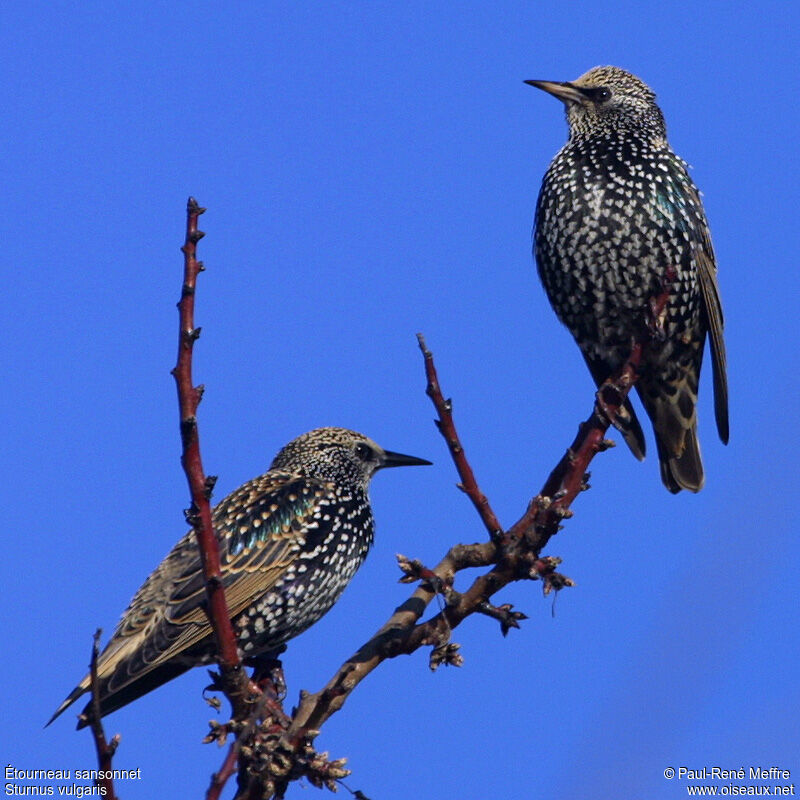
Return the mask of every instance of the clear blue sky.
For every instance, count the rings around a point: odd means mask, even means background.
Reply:
[[[678,799],[687,785],[662,777],[667,766],[779,766],[800,780],[797,457],[798,392],[798,42],[799,10],[790,3],[479,3],[28,3],[5,7],[0,24],[3,190],[0,194],[0,252],[6,308],[0,323],[2,465],[5,553],[1,572],[3,766],[86,769],[95,765],[90,736],[74,732],[71,713],[46,730],[41,726],[84,672],[95,627],[111,630],[135,589],[183,532],[187,490],[180,467],[174,365],[185,200],[192,193],[206,207],[197,321],[203,327],[194,372],[207,389],[200,420],[205,468],[219,477],[217,499],[267,467],[277,448],[317,425],[353,426],[388,448],[431,458],[435,467],[379,474],[372,489],[378,536],[374,550],[335,610],[291,646],[285,662],[291,698],[319,687],[408,594],[393,560],[398,551],[434,564],[451,544],[484,537],[433,424],[414,334],[426,334],[479,480],[505,525],[517,519],[591,408],[593,387],[576,347],[549,308],[531,262],[530,229],[541,176],[567,134],[560,104],[522,83],[527,78],[572,79],[596,64],[617,64],[638,74],[656,89],[674,147],[690,164],[704,196],[718,257],[730,364],[731,446],[715,438],[708,368],[701,389],[700,434],[708,481],[702,494],[670,496],[661,485],[648,426],[650,457],[641,465],[622,446],[594,461],[591,491],[577,499],[574,518],[548,548],[578,585],[551,603],[533,582],[500,594],[531,617],[504,641],[490,619],[472,618],[456,633],[466,664],[430,674],[425,652],[387,664],[368,678],[319,737],[318,747],[350,759],[352,786],[379,800],[426,796]],[[206,673],[196,670],[107,719],[107,732],[123,734],[116,767],[142,770],[142,781],[117,786],[124,800],[165,796],[200,797],[224,753],[200,742],[213,711],[200,699]],[[295,785],[290,798],[318,796]]]

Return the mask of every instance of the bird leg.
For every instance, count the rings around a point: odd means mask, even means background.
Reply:
[[[665,324],[669,297],[677,277],[676,270],[670,266],[666,271],[661,282],[659,294],[651,297],[648,302],[647,312],[645,316],[645,329],[650,339],[661,342],[666,341],[666,333]]]

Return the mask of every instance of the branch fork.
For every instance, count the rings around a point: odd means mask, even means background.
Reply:
[[[314,694],[303,692],[291,716],[286,715],[281,705],[285,687],[268,674],[256,675],[250,681],[242,667],[221,586],[218,551],[211,524],[209,500],[214,480],[203,475],[197,439],[196,411],[203,389],[191,384],[191,351],[201,329],[192,321],[196,276],[204,268],[195,258],[195,247],[202,235],[196,221],[203,210],[190,198],[188,212],[183,290],[179,305],[181,320],[178,366],[174,372],[178,384],[184,452],[183,461],[192,492],[192,505],[188,517],[197,533],[203,557],[209,613],[219,644],[220,680],[234,707],[234,719],[225,725],[213,724],[209,738],[223,744],[228,734],[236,737],[206,796],[210,800],[218,798],[227,779],[238,770],[238,800],[283,796],[290,782],[305,777],[312,785],[333,790],[348,773],[344,759],[330,760],[327,753],[316,753],[312,744],[325,721],[342,707],[356,686],[385,659],[412,653],[424,645],[432,647],[429,658],[430,669],[464,663],[458,644],[451,641],[451,632],[466,618],[476,613],[497,620],[504,636],[528,617],[508,604],[493,605],[492,596],[513,580],[542,580],[544,595],[575,585],[571,579],[556,571],[560,558],[540,555],[547,542],[573,514],[570,505],[580,492],[590,488],[588,466],[595,455],[614,445],[604,435],[611,425],[625,427],[625,402],[649,343],[662,337],[671,277],[666,280],[662,293],[648,304],[641,338],[634,342],[627,362],[599,388],[591,416],[580,427],[575,439],[518,521],[504,530],[477,482],[454,423],[452,400],[443,396],[432,354],[421,334],[417,338],[424,362],[427,392],[438,414],[435,423],[445,441],[459,476],[458,488],[468,496],[488,533],[488,541],[452,547],[435,568],[427,568],[421,561],[397,555],[403,583],[419,583],[413,593],[357,652],[343,663],[324,688]],[[455,574],[467,568],[485,569],[464,592],[454,591]],[[444,607],[428,620],[419,621],[436,595],[444,597]]]
[[[528,616],[507,604],[493,605],[491,597],[511,581],[542,580],[544,596],[575,585],[570,578],[556,571],[562,559],[539,555],[549,540],[573,514],[570,505],[580,492],[589,489],[589,465],[595,455],[615,445],[604,437],[609,425],[625,425],[624,403],[634,382],[647,345],[663,326],[668,293],[668,288],[648,306],[648,331],[632,347],[629,360],[599,388],[591,416],[579,428],[577,436],[521,518],[508,529],[503,528],[478,484],[454,424],[452,400],[443,396],[433,358],[421,334],[417,340],[423,356],[428,394],[437,412],[436,425],[446,443],[459,476],[458,488],[469,497],[487,532],[489,540],[471,545],[455,545],[432,570],[420,561],[397,554],[402,583],[419,583],[413,594],[392,615],[383,626],[340,667],[324,688],[314,694],[303,692],[290,718],[258,703],[263,722],[238,733],[240,798],[282,797],[289,783],[304,775],[312,785],[333,789],[346,773],[343,760],[329,761],[327,753],[317,754],[311,746],[325,721],[340,709],[357,685],[385,659],[412,653],[422,646],[430,646],[429,665],[433,671],[443,664],[459,667],[463,662],[459,644],[451,641],[451,633],[465,618],[476,613],[496,619],[504,636]],[[468,568],[490,568],[462,592],[454,590],[455,573]],[[444,607],[425,622],[419,620],[436,595],[444,597]]]

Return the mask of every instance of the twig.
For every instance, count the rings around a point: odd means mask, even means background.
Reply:
[[[443,398],[432,354],[428,349],[423,335],[418,332],[417,337],[419,347],[423,354],[427,382],[426,393],[431,399],[438,414],[435,424],[445,440],[452,457],[461,481],[458,487],[468,495],[492,538],[495,539],[501,535],[502,528],[486,497],[479,488],[472,469],[467,459],[456,429],[452,413],[452,400]]]
[[[103,795],[111,800],[117,800],[111,775],[113,769],[112,760],[120,741],[119,735],[114,735],[109,743],[106,739],[100,713],[100,699],[97,669],[97,661],[99,653],[99,640],[103,630],[97,629],[94,635],[92,653],[90,664],[90,682],[92,714],[89,723],[93,737],[97,754],[99,771],[105,776],[94,780],[94,784],[103,790]]]
[[[231,776],[236,773],[238,753],[237,740],[231,743],[225,759],[219,770],[212,775],[211,783],[206,795],[206,800],[218,800],[226,783]]]
[[[581,424],[575,440],[549,476],[540,492],[531,502],[525,514],[505,534],[507,542],[524,538],[528,546],[538,554],[561,526],[561,521],[572,516],[569,507],[577,495],[588,487],[588,466],[596,454],[614,445],[604,438],[609,427],[616,423],[626,399],[638,376],[638,371],[650,341],[662,337],[666,309],[674,273],[670,271],[667,275],[661,294],[649,302],[642,332],[637,340],[633,341],[630,355],[625,363],[598,388],[593,412],[587,421]]]
[[[436,594],[433,588],[423,583],[394,613],[378,632],[344,663],[324,688],[315,694],[304,694],[288,732],[290,738],[298,739],[318,729],[328,717],[340,709],[355,686],[385,659],[412,652],[422,645],[423,641],[411,642],[411,633],[420,629],[416,624]],[[497,554],[496,546],[490,542],[471,545],[455,545],[432,571],[446,584],[451,583],[456,572],[469,567],[484,567],[493,563]],[[434,644],[435,637],[424,643]]]
[[[181,249],[184,255],[184,272],[181,296],[178,306],[180,323],[177,363],[172,372],[177,385],[182,445],[181,463],[186,474],[191,496],[191,505],[185,516],[195,532],[200,553],[206,592],[206,609],[217,644],[216,651],[220,668],[222,688],[232,705],[235,719],[244,717],[249,713],[248,700],[252,688],[239,656],[236,636],[232,625],[223,587],[218,543],[213,529],[210,500],[215,478],[205,476],[200,450],[197,420],[197,409],[203,394],[203,386],[194,386],[192,375],[193,346],[200,334],[200,328],[194,325],[194,304],[197,276],[205,268],[196,258],[196,243],[205,235],[198,228],[198,218],[206,210],[200,207],[194,198],[189,198],[187,206],[187,221],[185,242]],[[230,753],[208,791],[207,798],[218,796],[232,771]]]
[[[214,479],[206,478],[201,459],[196,412],[203,393],[203,386],[193,386],[192,371],[193,346],[202,329],[194,327],[194,303],[197,276],[204,266],[196,258],[196,244],[204,235],[198,228],[198,217],[205,211],[190,197],[187,208],[187,229],[185,243],[181,249],[184,254],[184,277],[181,298],[178,304],[180,323],[177,366],[171,371],[176,381],[180,411],[180,426],[183,450],[181,460],[189,485],[192,502],[187,518],[194,529],[200,550],[210,620],[217,640],[217,649],[220,665],[224,672],[241,669],[236,638],[231,622],[221,580],[221,568],[218,544],[213,530],[210,500]]]

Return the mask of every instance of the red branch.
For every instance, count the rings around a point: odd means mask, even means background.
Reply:
[[[90,682],[92,714],[89,724],[93,737],[97,754],[99,771],[110,776],[113,770],[112,761],[120,740],[119,734],[113,736],[110,742],[106,740],[100,712],[100,700],[97,670],[97,662],[99,651],[98,645],[102,630],[98,628],[94,635],[92,653],[90,664]],[[94,784],[103,790],[103,795],[110,800],[117,800],[111,776],[96,778]]]
[[[203,386],[194,386],[192,376],[192,362],[193,346],[200,334],[200,328],[194,326],[194,303],[197,278],[204,266],[196,259],[196,244],[205,235],[198,228],[198,218],[204,211],[193,198],[188,198],[186,236],[182,250],[184,257],[184,274],[181,298],[178,304],[180,322],[177,364],[172,372],[177,384],[182,445],[181,462],[187,477],[192,503],[186,515],[195,532],[200,552],[206,592],[206,609],[215,637],[222,681],[221,686],[232,705],[236,719],[246,717],[250,710],[248,703],[252,688],[239,656],[237,642],[224,592],[218,543],[213,527],[210,500],[215,478],[205,476],[202,463],[196,414],[203,392]],[[229,754],[206,795],[210,798],[218,797],[227,779],[234,770],[234,757]]]
[[[198,205],[194,198],[189,198],[187,206],[187,226],[185,243],[181,249],[184,254],[184,277],[181,298],[178,304],[180,322],[177,364],[172,373],[176,381],[180,411],[180,428],[183,448],[181,462],[188,480],[192,503],[187,518],[194,528],[200,551],[208,606],[207,611],[216,637],[219,662],[223,671],[233,671],[241,667],[235,634],[231,623],[221,579],[221,568],[218,544],[213,528],[210,501],[213,480],[207,479],[202,466],[196,412],[204,390],[202,386],[195,387],[192,378],[192,357],[194,344],[202,329],[194,327],[194,302],[197,277],[203,266],[196,258],[196,244],[205,234],[198,230],[198,217],[206,210]]]
[[[553,535],[559,531],[561,520],[573,516],[569,508],[576,495],[588,487],[587,469],[595,455],[611,447],[613,443],[604,438],[609,426],[617,424],[625,401],[638,376],[638,371],[650,341],[663,337],[665,314],[674,273],[670,272],[666,278],[661,294],[650,301],[641,335],[632,343],[630,354],[626,362],[599,387],[592,415],[580,427],[575,439],[556,467],[552,470],[541,491],[530,503],[526,512],[504,535],[509,542],[525,538],[528,547],[539,553]]]
[[[206,800],[218,800],[227,781],[236,771],[238,752],[237,742],[233,742],[219,771],[212,775],[211,784],[206,795]]]
[[[443,398],[432,354],[427,348],[423,334],[417,333],[418,345],[423,354],[427,382],[426,393],[431,399],[439,415],[435,423],[446,442],[461,480],[459,488],[468,495],[487,529],[491,538],[495,539],[502,534],[502,528],[486,497],[479,488],[458,436],[452,414],[452,400]]]
[[[442,663],[461,664],[458,646],[450,641],[451,630],[475,612],[498,620],[504,634],[526,617],[509,605],[493,606],[489,599],[510,582],[528,579],[542,579],[546,593],[573,585],[570,579],[554,571],[560,559],[540,556],[542,548],[559,528],[561,520],[571,516],[569,505],[586,485],[586,468],[596,454],[611,445],[603,438],[609,426],[614,423],[634,383],[648,342],[661,335],[668,289],[650,304],[648,324],[639,341],[633,342],[629,360],[599,388],[591,417],[581,425],[575,441],[545,482],[542,492],[532,500],[522,518],[504,533],[485,496],[481,493],[453,423],[451,401],[443,398],[432,356],[422,336],[417,336],[425,362],[427,392],[438,412],[437,426],[444,437],[462,481],[461,487],[474,505],[490,535],[490,542],[454,546],[432,571],[417,561],[397,556],[405,580],[420,580],[415,592],[367,643],[342,665],[324,688],[315,694],[304,693],[287,732],[286,749],[296,748],[299,742],[312,740],[323,723],[341,708],[356,685],[385,659],[411,653],[422,646],[433,646],[430,661],[432,670]],[[489,567],[463,594],[452,589],[455,574],[465,568]],[[437,592],[443,594],[446,608],[424,622],[418,621]]]

